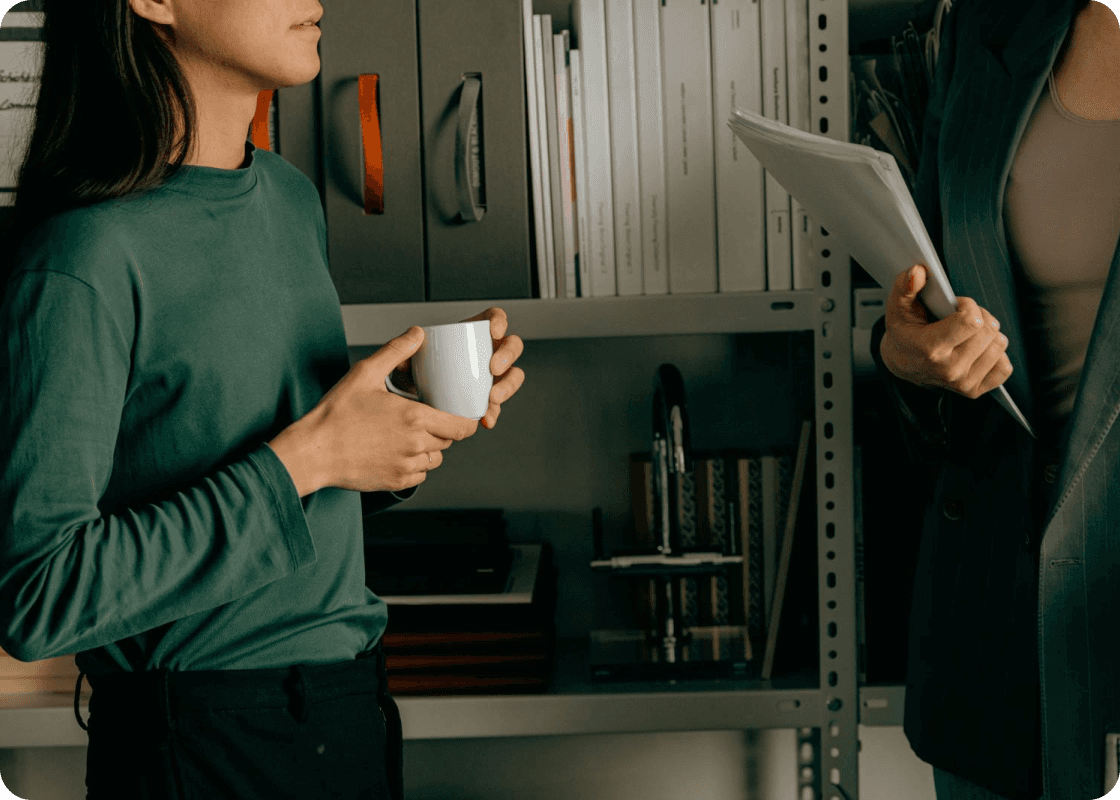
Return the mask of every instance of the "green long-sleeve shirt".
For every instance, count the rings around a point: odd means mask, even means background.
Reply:
[[[325,220],[314,184],[280,157],[246,143],[248,166],[235,170],[189,166],[160,189],[61,213],[33,228],[21,244],[0,315],[0,647],[25,662],[74,653],[83,672],[268,668],[345,660],[375,645],[387,624],[386,606],[365,585],[360,496],[355,492],[329,487],[301,499],[287,471],[266,442],[310,410],[349,367],[339,301],[327,270]],[[414,489],[377,495],[381,508],[411,497]]]

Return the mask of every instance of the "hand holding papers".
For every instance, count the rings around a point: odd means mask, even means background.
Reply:
[[[890,288],[899,274],[916,264],[926,265],[929,279],[919,298],[938,320],[957,311],[957,300],[907,187],[892,155],[862,145],[840,142],[793,128],[749,111],[735,110],[728,124],[770,174],[838,241],[882,287]],[[992,395],[1034,437],[1033,430],[1004,387],[999,385]]]

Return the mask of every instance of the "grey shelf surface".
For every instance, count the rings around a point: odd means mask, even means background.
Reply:
[[[510,320],[511,331],[524,340],[558,340],[583,338],[774,332],[810,330],[814,325],[816,295],[812,290],[800,291],[652,295],[566,299],[519,299],[413,303],[342,305],[342,316],[347,341],[350,346],[379,346],[405,332],[409,327],[445,324],[473,317],[489,307],[504,309]]]
[[[819,725],[823,703],[814,672],[767,681],[729,680],[623,683],[594,683],[589,680],[586,639],[561,639],[558,643],[553,676],[548,693],[529,695],[496,695],[395,698],[401,712],[405,740],[709,730],[741,730],[757,728],[788,728]],[[87,735],[74,718],[72,699],[54,695],[49,700],[51,707],[0,709],[0,748],[88,745]],[[88,704],[80,705],[83,720],[88,719]]]
[[[788,728],[819,724],[823,703],[815,672],[767,681],[731,680],[702,680],[670,682],[590,682],[586,639],[562,639],[558,642],[554,671],[548,693],[524,695],[398,698],[405,739],[434,739],[711,730],[741,730],[757,728]]]

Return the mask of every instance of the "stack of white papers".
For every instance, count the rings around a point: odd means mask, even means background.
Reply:
[[[807,132],[770,120],[756,113],[737,109],[729,120],[730,127],[780,185],[800,202],[817,224],[823,227],[882,287],[890,289],[899,274],[920,263],[928,268],[928,281],[919,298],[935,318],[941,319],[957,311],[957,299],[893,156],[864,145],[842,142]],[[1003,386],[995,389],[994,398],[1033,435],[1034,431]]]

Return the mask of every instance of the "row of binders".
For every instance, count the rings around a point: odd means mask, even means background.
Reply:
[[[812,223],[800,205],[768,173],[726,125],[733,108],[749,109],[804,131],[810,128],[808,0],[572,0],[572,30],[555,30],[552,15],[532,14],[532,0],[523,0],[531,188],[538,276],[542,298],[557,298],[694,293],[803,290],[815,288],[810,261]]]

